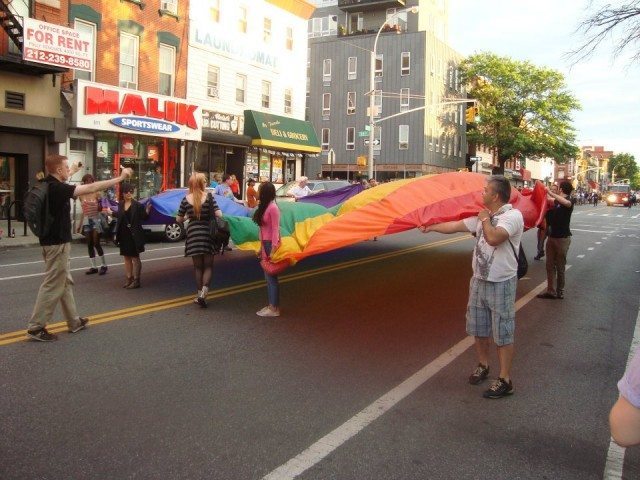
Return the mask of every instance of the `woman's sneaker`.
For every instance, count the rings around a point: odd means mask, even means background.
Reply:
[[[507,383],[503,378],[498,378],[492,385],[488,390],[483,393],[483,398],[495,399],[504,397],[510,395],[514,393],[513,386],[511,380]]]
[[[469,384],[476,385],[484,381],[488,377],[489,371],[489,367],[483,365],[479,363],[474,372],[470,375],[469,380]]]

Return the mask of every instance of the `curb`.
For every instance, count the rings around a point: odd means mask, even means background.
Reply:
[[[0,238],[0,251],[10,250],[22,248],[36,247],[40,247],[39,239],[33,236],[29,235],[26,237],[21,236],[11,237],[4,237]],[[82,243],[84,239],[82,235],[73,234],[71,243]],[[9,243],[5,242],[9,241]]]

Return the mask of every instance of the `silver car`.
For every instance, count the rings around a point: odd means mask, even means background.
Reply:
[[[312,194],[333,190],[351,185],[347,180],[310,180],[306,183]],[[276,199],[279,201],[295,201],[294,197],[288,197],[287,194],[291,188],[299,183],[296,181],[292,181],[283,185],[276,190]]]

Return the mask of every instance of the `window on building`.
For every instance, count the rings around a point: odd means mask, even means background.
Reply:
[[[350,115],[355,114],[356,110],[356,92],[348,92],[347,97],[347,115]]]
[[[215,23],[219,23],[220,21],[220,0],[209,0],[210,8],[209,6],[210,17],[210,21],[214,22]]]
[[[238,30],[242,33],[246,33],[248,28],[247,26],[248,24],[248,16],[247,7],[241,4],[238,8]]]
[[[265,17],[263,23],[263,39],[265,43],[270,43],[271,39],[272,31],[272,22],[270,18]]]
[[[374,116],[379,117],[381,116],[382,112],[382,91],[377,89],[374,93]]]
[[[337,15],[331,15],[324,17],[318,17],[310,19],[308,25],[308,35],[310,38],[337,35]]]
[[[291,27],[287,27],[286,30],[286,48],[289,50],[293,50],[293,28]]]
[[[321,147],[322,151],[328,151],[330,147],[330,129],[328,128],[322,128],[321,135]]]
[[[284,110],[285,114],[291,114],[292,112],[292,88],[285,88],[284,93]]]
[[[178,0],[161,0],[160,5],[160,9],[167,12],[177,15],[177,12]]]
[[[347,32],[351,34],[363,30],[364,21],[362,12],[355,12],[348,14],[348,25],[349,31]]]
[[[409,125],[399,125],[399,149],[402,150],[406,150],[408,149],[409,139]]]
[[[159,89],[157,93],[168,96],[173,96],[175,80],[175,65],[176,49],[172,46],[160,44],[159,49]]]
[[[327,82],[331,81],[331,59],[324,59],[323,62],[323,82]]]
[[[408,88],[401,88],[400,93],[400,111],[402,112],[406,111],[410,109],[410,89]]]
[[[246,103],[246,95],[247,79],[246,75],[240,74],[236,74],[236,102],[242,104]]]
[[[94,81],[95,75],[95,50],[96,28],[95,24],[77,19],[75,19],[73,28],[91,37],[91,44],[93,47],[89,53],[92,67],[92,71],[74,70],[74,78],[86,80],[90,81]]]
[[[355,127],[348,127],[346,133],[346,150],[355,150]]]
[[[402,52],[401,57],[401,76],[405,76],[410,75],[410,52]]]
[[[374,148],[373,146],[374,151],[381,151],[382,147],[381,136],[382,130],[380,126],[374,126]]]
[[[331,94],[329,93],[324,93],[323,95],[322,110],[322,115],[325,116],[329,116],[330,114],[331,98]]]
[[[348,80],[352,80],[357,78],[357,57],[349,57],[348,60]]]
[[[386,24],[392,26],[396,26],[402,30],[402,31],[406,30],[407,19],[408,15],[406,10],[398,12],[396,8],[390,8],[386,10]]]
[[[375,68],[375,74],[374,72],[375,77],[382,77],[383,75],[383,54],[378,54],[376,55]]]
[[[263,108],[269,109],[270,107],[271,87],[271,83],[263,80],[262,85],[261,104]]]
[[[207,76],[207,97],[215,99],[219,99],[219,86],[220,72],[219,67],[210,65],[208,65]]]
[[[119,86],[124,88],[137,89],[138,85],[138,59],[139,37],[121,31],[120,36],[119,74]]]

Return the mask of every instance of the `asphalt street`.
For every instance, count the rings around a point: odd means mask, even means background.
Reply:
[[[183,244],[149,243],[143,256],[142,289],[123,291],[123,265],[115,247],[107,246],[108,274],[84,276],[88,264],[84,245],[73,244],[72,261],[76,298],[81,314],[90,316],[89,329],[68,335],[58,313],[50,330],[62,332],[54,344],[25,341],[24,331],[43,274],[39,248],[0,250],[0,479],[287,479],[599,479],[640,478],[640,447],[627,448],[619,471],[612,467],[608,418],[640,319],[640,209],[581,206],[574,211],[565,300],[535,299],[545,282],[544,262],[535,262],[535,231],[526,232],[523,243],[530,262],[529,274],[519,282],[513,396],[498,401],[481,398],[488,383],[473,387],[466,382],[477,361],[463,327],[473,242],[469,235],[422,234],[416,231],[386,237],[304,260],[281,277],[282,317],[268,319],[254,315],[266,303],[266,290],[255,255],[236,250],[217,258],[208,310],[192,304],[195,291],[190,260],[183,256]]]

